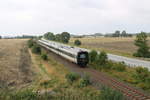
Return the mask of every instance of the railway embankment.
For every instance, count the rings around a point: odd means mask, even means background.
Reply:
[[[140,99],[142,98],[143,100],[147,98],[149,98],[146,93],[141,90],[137,88],[133,88],[135,87],[131,85],[127,85],[126,83],[119,80],[117,80],[111,76],[109,76],[105,74],[102,72],[96,71],[96,70],[92,72],[93,69],[90,69],[90,71],[85,68],[84,69],[80,68],[82,69],[77,69],[80,67],[75,64],[73,65],[68,65],[71,63],[67,61],[65,62],[66,61],[57,60],[60,62],[64,64],[66,65],[64,66],[69,66],[68,68],[73,71],[77,72],[77,73],[81,74],[82,77],[83,73],[90,73],[90,76],[92,76],[92,80],[94,80],[96,82],[95,78],[96,80],[97,78],[97,82],[102,84],[105,85],[109,86],[118,90],[122,92],[127,96],[131,97],[131,99],[135,98],[136,99]],[[61,58],[64,60],[66,60],[62,58],[62,57],[58,57],[53,59],[57,59]],[[120,79],[124,79],[124,77],[121,78],[120,76]],[[129,69],[131,71],[130,69],[132,68],[126,68]],[[57,55],[55,54],[54,53],[55,56],[54,57]],[[127,73],[126,71],[124,74]],[[127,93],[132,92],[129,94]],[[95,74],[96,72],[97,74],[97,75]],[[51,53],[52,54],[53,56],[53,53]],[[118,73],[117,71],[116,73]],[[111,73],[110,75],[112,75]],[[73,66],[75,67],[72,67]],[[121,75],[121,72],[120,73]]]

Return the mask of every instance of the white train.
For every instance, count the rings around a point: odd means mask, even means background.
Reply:
[[[85,67],[89,61],[88,52],[86,50],[80,49],[82,48],[72,47],[67,45],[52,41],[47,40],[42,38],[41,40],[38,40],[38,44],[44,47],[57,54],[71,61],[72,62],[73,62],[83,67]]]

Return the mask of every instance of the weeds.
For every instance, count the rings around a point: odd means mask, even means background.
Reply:
[[[82,77],[79,83],[79,87],[85,87],[91,84],[89,75],[87,75],[85,74],[83,78]]]
[[[106,87],[102,87],[101,91],[102,89],[101,96],[101,100],[125,100],[125,99],[122,93],[118,91],[113,90],[110,88]]]
[[[113,65],[113,69],[117,70],[118,71],[122,72],[126,70],[126,66],[124,62],[120,62],[118,63],[114,63]]]
[[[34,44],[32,48],[32,52],[36,54],[41,54],[41,48],[36,44]]]
[[[41,82],[40,81],[40,86],[44,87],[45,88],[49,88],[54,86],[54,84],[58,82],[57,80],[53,79],[51,80],[45,80]]]
[[[42,53],[41,56],[42,59],[44,60],[48,60],[48,57],[46,53]]]
[[[33,39],[29,39],[31,40],[28,40],[28,47],[31,48],[34,44],[34,43]]]
[[[74,83],[72,82],[80,78],[80,76],[76,73],[71,72],[71,73],[66,74],[66,78],[69,83]]]

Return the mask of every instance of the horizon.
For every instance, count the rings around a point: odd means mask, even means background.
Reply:
[[[17,37],[17,36],[43,36],[45,33],[32,34],[33,33],[11,34],[11,35],[0,35],[0,36],[2,36],[2,37]],[[83,36],[83,35],[93,35],[98,33],[98,34],[106,35],[106,34],[112,34],[116,32],[102,33],[103,32],[89,33],[89,34],[84,34],[84,33],[83,34],[72,34],[71,32],[70,35],[75,35],[75,36]],[[135,32],[133,33],[133,32],[132,33],[127,32],[128,34],[133,34],[134,35],[140,33],[140,32]],[[62,32],[59,33],[54,33],[56,35],[56,34],[61,34]],[[150,32],[146,32],[146,33],[150,33]],[[120,33],[123,31],[120,31]],[[143,32],[143,31],[140,31]],[[66,31],[67,32],[67,31]],[[47,33],[47,32],[46,32]],[[53,33],[53,32],[52,32]]]

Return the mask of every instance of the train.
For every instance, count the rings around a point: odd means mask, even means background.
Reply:
[[[53,52],[63,57],[64,58],[65,58],[70,61],[77,64],[82,67],[86,67],[89,61],[89,58],[88,51],[85,50],[80,48],[71,46],[56,42],[44,39],[43,37],[42,39],[38,40],[38,41],[37,43],[43,47],[44,47],[52,52]]]

